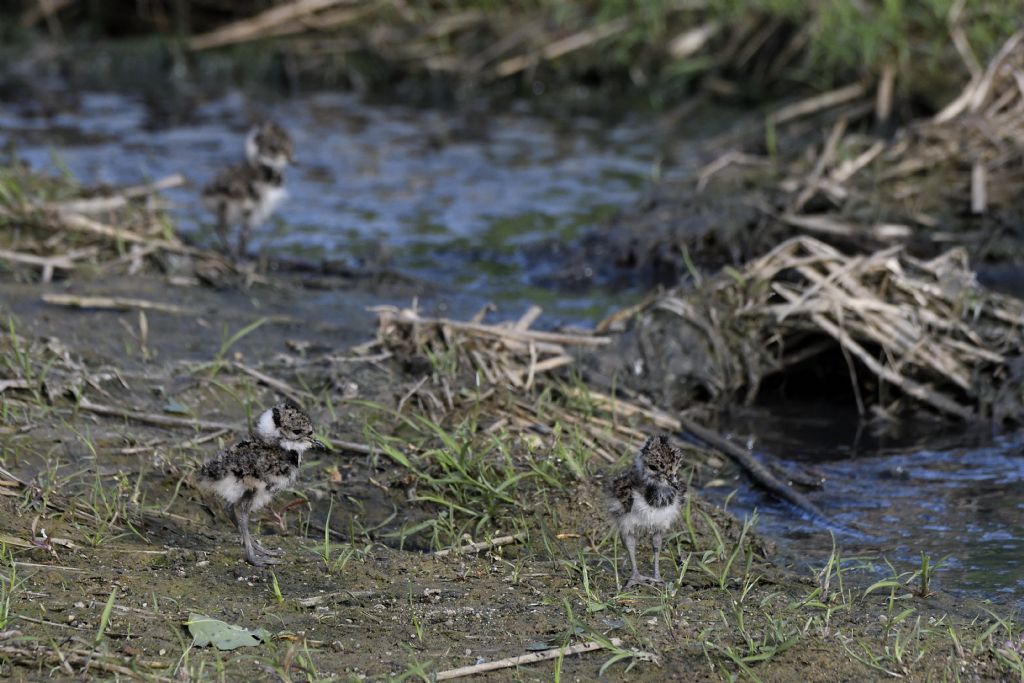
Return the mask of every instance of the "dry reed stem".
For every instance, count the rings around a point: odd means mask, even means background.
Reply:
[[[460,555],[477,553],[484,550],[490,550],[495,548],[522,542],[527,536],[525,532],[512,535],[497,536],[487,541],[476,542],[465,545],[451,547],[439,550],[433,553],[433,557],[442,557],[450,555]]]
[[[296,388],[261,371],[236,361],[232,363],[232,367],[252,377],[258,381],[276,390],[300,405],[306,400],[314,398],[309,392]]]
[[[52,293],[46,293],[41,296],[43,302],[50,304],[77,308],[119,310],[128,310],[132,309],[147,310],[171,314],[192,316],[196,314],[195,310],[177,305],[132,298],[96,296],[82,296]]]
[[[188,42],[189,49],[199,51],[258,39],[272,35],[281,35],[280,29],[317,12],[343,4],[358,4],[359,0],[295,0],[270,8],[252,18],[237,21],[214,31],[191,38]],[[304,27],[299,23],[295,32],[301,31]]]
[[[548,44],[538,51],[510,58],[499,63],[493,69],[493,74],[500,78],[507,77],[526,70],[545,60],[553,60],[565,55],[596,43],[622,32],[628,28],[630,22],[624,17],[576,33]]]
[[[132,200],[158,193],[159,191],[181,186],[185,183],[185,177],[180,174],[174,174],[152,182],[122,188],[108,195],[97,197],[67,200],[60,202],[44,204],[40,209],[82,214],[108,212],[128,206]]]
[[[769,120],[775,125],[779,125],[795,119],[804,117],[860,99],[868,93],[865,85],[860,83],[854,83],[839,89],[816,95],[783,107],[774,112],[769,116]]]
[[[69,254],[49,257],[43,257],[30,254],[4,250],[0,250],[0,260],[27,265],[38,266],[42,268],[41,280],[44,284],[52,281],[54,271],[58,269],[65,270],[72,270],[76,268],[73,257]],[[88,250],[87,254],[92,255],[96,250]]]
[[[562,657],[600,650],[605,646],[596,641],[592,641],[567,647],[559,648],[518,656],[437,672],[434,679],[438,681],[451,679],[530,664]],[[614,646],[619,648],[622,644],[622,640],[613,637],[609,642]]]

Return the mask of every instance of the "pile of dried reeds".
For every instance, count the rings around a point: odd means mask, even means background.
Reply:
[[[499,389],[508,389],[496,400],[491,402],[488,413],[495,420],[485,428],[490,432],[501,430],[514,434],[530,434],[535,439],[543,439],[551,435],[556,424],[576,431],[578,437],[607,462],[617,462],[617,454],[635,449],[647,438],[643,432],[628,424],[606,420],[586,411],[572,410],[563,403],[546,403],[541,411],[536,400],[528,399],[526,391],[558,384],[562,374],[555,372],[575,362],[570,348],[597,348],[608,343],[609,338],[581,332],[554,332],[530,329],[541,313],[540,307],[531,307],[518,320],[492,324],[484,322],[488,307],[469,321],[424,317],[415,309],[400,309],[389,305],[373,308],[378,316],[377,345],[398,357],[427,359],[432,367],[398,402],[398,411],[415,402],[418,409],[438,423],[446,415],[494,398]]]
[[[186,277],[191,280],[193,272],[214,273],[231,271],[234,267],[219,255],[184,244],[174,233],[159,196],[161,190],[181,185],[185,179],[178,174],[154,182],[130,187],[87,190],[68,179],[35,173],[19,163],[0,168],[0,251],[0,262],[39,272],[42,282],[49,282],[57,275],[84,268],[97,272],[118,273],[136,273],[150,264],[167,270],[169,257],[184,257],[194,266]]]
[[[573,54],[588,51],[594,56],[600,46],[637,27],[629,17],[602,18],[580,8],[564,15],[562,21],[538,7],[520,6],[492,7],[485,11],[466,2],[461,8],[458,3],[412,5],[371,0],[289,0],[250,17],[236,21],[189,39],[189,49],[200,51],[265,39],[291,38],[277,47],[307,64],[318,61],[332,66],[352,55],[370,54],[408,70],[451,75],[463,79],[487,81],[513,76]],[[698,51],[722,28],[716,21],[684,33],[673,50],[683,57]]]
[[[630,344],[615,344],[612,354],[621,354],[622,381],[637,386],[652,385],[677,403],[698,395],[726,398],[743,391],[751,401],[764,378],[838,348],[845,357],[862,412],[870,407],[892,413],[909,403],[963,419],[1019,420],[1024,414],[1024,302],[987,291],[977,284],[963,249],[954,249],[928,262],[911,258],[898,245],[867,255],[847,255],[814,238],[800,237],[786,241],[739,272],[722,275],[691,291],[673,290],[600,329],[628,324]],[[685,348],[675,351],[670,340],[684,340]],[[665,377],[679,386],[664,387]],[[875,384],[873,393],[862,389]]]
[[[687,431],[733,460],[760,486],[812,514],[822,516],[816,505],[781,481],[743,449],[685,415],[674,415],[649,404],[626,389],[610,395],[569,379],[564,368],[577,361],[569,351],[586,356],[601,354],[612,338],[583,332],[550,332],[529,329],[542,311],[533,306],[517,321],[494,324],[483,323],[487,308],[469,322],[423,317],[415,310],[388,306],[375,308],[378,315],[378,336],[375,344],[397,357],[428,359],[433,367],[398,400],[397,412],[414,403],[418,410],[439,424],[445,416],[475,410],[485,401],[493,422],[483,428],[488,433],[502,432],[542,444],[541,450],[549,453],[557,434],[569,431],[594,454],[609,463],[616,463],[622,454],[634,452],[652,430]],[[684,444],[688,460],[695,468],[708,471],[720,469],[724,462],[708,451]]]
[[[986,67],[981,67],[967,44],[963,48],[964,61],[972,77],[963,92],[932,118],[910,124],[891,139],[849,130],[847,117],[837,119],[816,156],[807,164],[797,163],[781,185],[788,198],[779,219],[798,229],[849,243],[876,246],[911,242],[935,244],[954,242],[982,249],[993,239],[991,232],[971,225],[968,216],[992,216],[1012,224],[1020,213],[1020,190],[1024,182],[1024,29],[1010,37]]]
[[[571,364],[574,360],[566,348],[573,346],[593,347],[607,344],[610,339],[581,332],[568,333],[533,330],[531,326],[542,312],[538,306],[532,306],[517,321],[497,324],[485,324],[483,319],[489,309],[484,309],[470,321],[464,322],[447,319],[422,317],[416,309],[399,309],[390,305],[371,309],[378,314],[378,341],[391,351],[404,355],[428,358],[441,365],[449,359],[459,366],[452,370],[469,369],[480,374],[488,384],[507,383],[516,388],[532,388],[540,375]]]

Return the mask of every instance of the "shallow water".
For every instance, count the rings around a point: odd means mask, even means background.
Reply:
[[[177,224],[188,239],[205,244],[212,237],[197,200],[197,190],[222,166],[240,159],[244,132],[255,115],[271,115],[293,132],[301,165],[288,173],[289,199],[279,216],[257,234],[253,247],[279,253],[389,266],[440,286],[436,299],[457,317],[493,300],[512,316],[533,302],[546,308],[546,323],[591,322],[641,293],[630,287],[567,292],[541,287],[520,246],[553,237],[569,240],[637,199],[651,182],[652,169],[662,157],[683,164],[685,140],[666,148],[647,121],[631,120],[612,126],[579,117],[555,123],[521,109],[489,115],[367,104],[347,95],[315,94],[267,103],[234,94],[188,106],[167,125],[146,97],[95,92],[78,95],[70,109],[43,116],[33,102],[0,106],[0,144],[14,141],[20,155],[36,167],[66,167],[86,184],[131,184],[183,171],[190,185],[167,192]],[[846,554],[885,555],[903,570],[912,570],[922,549],[935,560],[946,557],[935,585],[1024,606],[1024,436],[955,432],[939,434],[929,427],[898,437],[875,437],[843,409],[808,410],[798,406],[733,416],[727,426],[741,442],[753,437],[757,449],[818,472],[826,481],[824,489],[809,494],[836,522],[865,531],[836,535]],[[828,531],[740,483],[719,489],[721,499],[738,484],[741,493],[729,502],[733,512],[761,511],[761,532],[784,540],[783,554],[798,562],[821,563],[830,547]],[[317,295],[323,307],[331,307],[331,292]]]
[[[907,425],[901,434],[875,434],[852,419],[844,419],[828,408],[795,405],[774,409],[763,408],[732,416],[725,423],[739,442],[753,438],[754,453],[769,453],[784,460],[784,466],[823,479],[824,487],[806,493],[836,524],[835,539],[844,556],[875,557],[883,574],[882,561],[888,559],[900,573],[919,568],[921,551],[934,562],[943,561],[933,585],[947,591],[966,593],[1024,609],[1024,434],[1020,432],[994,435],[986,429],[938,428],[933,424]],[[756,491],[742,488],[729,507],[740,516],[758,510],[760,531],[781,540],[781,556],[798,565],[822,565],[831,547],[830,530]],[[731,489],[727,485],[711,495],[723,500]]]
[[[607,127],[590,118],[576,117],[557,124],[522,111],[483,114],[365,104],[349,94],[313,94],[276,101],[257,101],[237,93],[190,107],[170,126],[162,124],[150,98],[96,92],[79,95],[72,111],[42,118],[30,103],[0,108],[0,142],[15,141],[19,154],[37,168],[63,164],[85,184],[130,184],[184,172],[190,185],[167,192],[180,231],[191,240],[211,243],[210,224],[198,201],[198,191],[221,167],[241,160],[245,132],[255,117],[268,116],[282,123],[294,136],[299,166],[289,170],[286,181],[290,197],[277,216],[258,231],[252,247],[275,253],[392,267],[460,291],[467,306],[493,301],[519,308],[526,293],[561,319],[579,321],[606,312],[629,296],[613,289],[564,299],[533,287],[531,265],[519,257],[519,247],[534,240],[573,237],[634,200],[648,182],[654,161],[664,153],[641,122]]]

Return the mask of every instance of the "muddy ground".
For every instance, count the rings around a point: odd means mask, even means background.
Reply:
[[[720,454],[690,447],[693,477],[686,514],[666,544],[663,565],[670,582],[666,588],[624,591],[624,550],[604,519],[602,480],[631,456],[622,448],[614,465],[598,457],[575,426],[547,416],[550,395],[482,387],[440,359],[404,357],[383,346],[352,348],[374,339],[371,304],[412,299],[402,286],[337,281],[328,308],[317,292],[283,276],[249,287],[172,286],[161,273],[73,277],[46,285],[21,271],[3,276],[2,379],[23,380],[0,391],[1,466],[0,673],[15,680],[65,679],[240,680],[430,680],[442,670],[595,640],[598,651],[484,674],[489,680],[671,680],[862,681],[900,676],[916,680],[1004,680],[1021,678],[1020,635],[1014,623],[977,605],[930,592],[918,567],[885,567],[883,558],[843,558],[840,548],[816,575],[773,564],[771,544],[757,537],[756,527],[702,501],[701,487],[732,482],[737,475]],[[294,491],[279,496],[257,521],[266,545],[286,549],[286,563],[266,570],[246,565],[230,522],[191,482],[196,466],[242,433],[251,418],[287,389],[304,403],[335,450],[308,458]],[[273,634],[269,643],[228,652],[193,647],[185,623],[193,612]],[[185,307],[189,312],[81,310],[42,303],[43,293],[133,297]],[[435,550],[517,533],[520,542],[474,553],[434,554]],[[535,424],[516,432],[504,420],[517,400],[534,406]],[[420,388],[455,396],[442,411]],[[242,368],[256,369],[279,383],[275,388]],[[182,426],[159,425],[161,418],[178,419]],[[593,409],[565,403],[580,416]],[[654,429],[637,420],[637,434]],[[98,414],[97,404],[120,414]]]

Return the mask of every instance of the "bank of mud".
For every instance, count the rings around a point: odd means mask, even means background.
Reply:
[[[703,500],[701,489],[740,476],[726,453],[685,445],[691,481],[684,517],[665,545],[666,590],[622,593],[624,550],[604,518],[603,481],[650,432],[670,428],[661,409],[625,396],[610,404],[573,372],[572,352],[606,346],[600,333],[537,330],[537,310],[509,323],[447,320],[404,308],[414,291],[360,279],[334,282],[329,308],[296,277],[240,267],[147,230],[156,206],[136,200],[90,219],[125,232],[62,230],[61,225],[84,226],[67,207],[40,211],[36,194],[21,201],[5,204],[10,249],[47,258],[92,248],[67,271],[58,265],[44,283],[45,265],[23,263],[4,273],[6,331],[2,341],[2,542],[3,668],[13,678],[96,676],[135,678],[429,679],[437,671],[584,642],[596,642],[599,651],[487,674],[491,679],[612,676],[635,680],[748,678],[766,680],[860,680],[897,675],[998,680],[1020,675],[1020,635],[1014,622],[928,588],[928,571],[842,555],[842,544],[817,572],[796,571],[773,564],[773,545],[757,535],[755,520],[739,520]],[[307,406],[333,450],[307,461],[294,492],[281,496],[257,523],[266,543],[286,549],[289,562],[265,572],[244,564],[233,529],[217,505],[191,485],[196,465],[244,432],[255,413],[287,395]],[[192,647],[184,624],[193,612],[272,632],[271,643],[230,653]],[[72,201],[70,187],[44,195],[49,203]],[[480,551],[435,553],[483,541]],[[136,234],[143,253],[123,250]],[[513,542],[487,546],[504,535]]]
[[[897,245],[918,258],[933,258],[954,246],[964,247],[975,270],[992,272],[991,281],[1007,281],[1004,271],[1024,265],[1019,188],[1022,182],[1021,97],[1015,76],[1024,60],[1024,33],[1007,40],[986,67],[932,113],[895,124],[882,118],[880,94],[864,88],[845,89],[765,108],[763,113],[736,118],[728,128],[693,144],[696,162],[650,190],[641,201],[585,233],[571,245],[537,244],[530,254],[540,261],[555,255],[564,265],[552,281],[579,287],[610,282],[670,285],[695,281],[726,266],[738,267],[785,240],[802,235],[817,237],[844,251],[866,253]],[[690,113],[699,121],[699,108]]]

